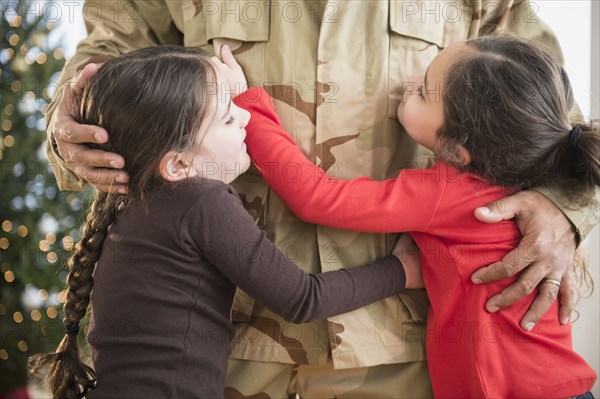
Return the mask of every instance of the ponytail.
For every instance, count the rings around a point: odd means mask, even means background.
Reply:
[[[93,369],[84,363],[81,359],[78,341],[80,323],[86,314],[93,285],[93,273],[110,226],[114,221],[117,211],[116,201],[110,199],[109,194],[100,191],[92,206],[92,210],[83,230],[83,237],[77,245],[75,254],[72,255],[68,262],[69,273],[67,279],[68,290],[64,307],[64,320],[65,335],[55,353],[39,354],[31,357],[29,361],[30,375],[36,374],[41,368],[48,366],[47,380],[51,391],[54,398],[67,399],[82,398],[87,392],[95,387],[95,373]]]
[[[575,126],[567,136],[566,142],[568,158],[566,162],[569,168],[570,177],[581,185],[581,188],[587,192],[594,192],[595,187],[600,187],[600,130],[597,123],[593,122],[589,124]]]
[[[564,193],[569,202],[576,206],[585,206],[595,199],[597,189],[600,185],[600,130],[595,120],[589,124],[577,124],[570,131],[562,133],[559,137],[547,135],[538,135],[542,144],[547,146],[544,152],[540,153],[532,168],[528,186],[522,188],[527,188],[539,186],[555,187]]]

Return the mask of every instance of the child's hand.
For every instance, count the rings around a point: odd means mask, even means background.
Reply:
[[[231,96],[234,97],[240,94],[248,89],[247,80],[241,67],[235,59],[228,45],[223,45],[221,48],[221,54],[222,62],[216,57],[211,57],[211,61],[215,64],[228,84]]]
[[[419,249],[412,239],[411,235],[408,233],[402,233],[393,250],[393,255],[400,259],[404,267],[406,276],[406,288],[409,289],[424,288],[424,282],[421,268],[420,253]]]

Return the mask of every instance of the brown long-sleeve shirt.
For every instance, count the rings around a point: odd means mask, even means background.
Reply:
[[[405,285],[405,272],[397,258],[390,256],[366,266],[314,275],[307,274],[298,268],[268,240],[264,232],[258,229],[231,186],[218,181],[193,179],[168,185],[148,196],[145,204],[132,204],[119,214],[111,227],[95,272],[92,298],[93,316],[87,337],[93,349],[98,386],[87,398],[217,398],[223,396],[224,377],[234,329],[229,318],[236,285],[267,307],[295,323],[310,321],[349,311],[402,291]]]

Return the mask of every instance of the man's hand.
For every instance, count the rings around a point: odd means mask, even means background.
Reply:
[[[229,87],[232,98],[240,94],[248,89],[247,81],[244,73],[241,67],[233,55],[228,45],[223,45],[220,50],[221,54],[222,62],[216,57],[211,57],[211,60],[223,76]]]
[[[406,288],[411,289],[424,288],[424,283],[420,258],[420,251],[409,233],[403,233],[398,240],[392,252],[401,262],[405,270],[406,278]]]
[[[524,191],[475,210],[475,215],[481,222],[494,223],[515,218],[523,236],[520,245],[500,261],[476,271],[471,277],[474,284],[486,283],[512,276],[523,270],[516,282],[488,300],[486,307],[488,311],[494,312],[504,308],[527,296],[541,283],[538,295],[521,321],[521,327],[530,331],[559,295],[560,307],[558,316],[561,324],[567,324],[577,298],[577,290],[571,274],[575,251],[576,242],[574,229],[569,221],[555,205],[540,193],[533,191]]]
[[[55,112],[55,121],[52,134],[57,146],[58,153],[72,171],[100,191],[126,193],[128,176],[126,172],[117,170],[124,167],[124,160],[120,155],[88,148],[84,143],[105,143],[108,139],[108,135],[105,130],[97,126],[79,124],[76,120],[79,114],[79,107],[82,93],[85,86],[98,70],[97,64],[88,64],[73,81],[64,87],[64,92]]]

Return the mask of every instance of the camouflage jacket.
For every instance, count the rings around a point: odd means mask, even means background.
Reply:
[[[427,165],[430,154],[410,140],[396,119],[396,109],[410,76],[422,73],[436,54],[448,44],[491,32],[508,31],[545,43],[560,53],[557,39],[536,15],[537,6],[524,1],[500,0],[389,1],[379,0],[212,1],[192,0],[88,0],[84,7],[88,35],[64,69],[58,83],[63,84],[87,63],[101,63],[107,59],[141,47],[165,44],[181,44],[200,47],[211,53],[225,42],[230,44],[250,83],[264,86],[274,98],[276,109],[286,129],[315,164],[341,179],[365,176],[380,179],[395,177],[401,168]],[[330,357],[338,369],[424,360],[425,317],[428,304],[424,290],[415,290],[324,321],[300,325],[289,323],[265,309],[241,292],[236,297],[231,317],[238,325],[231,356],[241,359],[303,364],[325,364]],[[255,173],[250,172],[237,180],[235,185],[257,222],[286,255],[307,272],[311,273],[361,265],[390,253],[397,236],[346,231],[303,223],[291,214]],[[86,183],[68,170],[50,144],[48,154],[62,189],[82,189]],[[583,235],[596,224],[597,212],[593,207],[577,210],[562,208]],[[52,114],[60,95],[59,91],[47,112],[48,132],[52,131]],[[553,201],[558,202],[556,193],[545,192]],[[294,169],[291,164],[286,173],[293,179]]]

